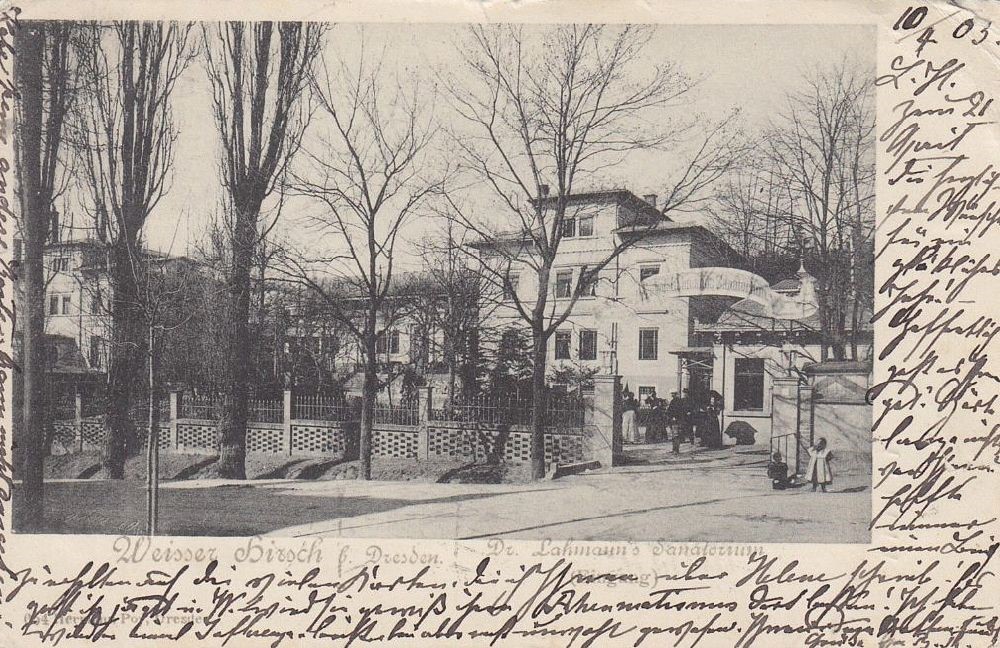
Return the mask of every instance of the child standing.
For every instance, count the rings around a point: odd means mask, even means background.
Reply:
[[[826,492],[827,485],[832,483],[833,476],[830,466],[832,455],[827,446],[826,438],[820,438],[815,446],[809,448],[810,460],[807,472],[812,483],[812,491],[816,490],[818,484],[823,492]]]

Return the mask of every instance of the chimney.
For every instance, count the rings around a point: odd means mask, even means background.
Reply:
[[[644,200],[654,208],[657,206],[657,194],[647,194],[643,196]]]
[[[543,184],[539,187],[541,195],[543,198],[548,196],[549,194],[549,189],[550,189],[548,184]]]

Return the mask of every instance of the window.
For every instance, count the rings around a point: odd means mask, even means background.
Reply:
[[[597,332],[594,330],[586,329],[580,331],[579,338],[579,360],[596,360],[597,356]]]
[[[394,330],[384,331],[377,337],[376,344],[376,354],[395,354],[399,352],[399,332]]]
[[[69,270],[70,264],[70,259],[67,257],[60,257],[55,259],[54,263],[54,267],[55,271],[60,272],[65,272]]]
[[[49,295],[49,315],[57,315],[59,311],[59,295]]]
[[[734,379],[734,409],[740,411],[763,411],[764,383],[764,358],[737,358],[735,362]]]
[[[647,407],[649,398],[655,394],[655,387],[651,386],[639,386],[637,392],[637,397],[641,407]]]
[[[572,291],[572,286],[573,274],[572,270],[562,270],[556,272],[556,298],[570,298]]]
[[[507,280],[504,286],[504,298],[508,300],[514,300],[518,290],[519,284],[519,273],[509,273],[507,276]]]
[[[101,314],[101,299],[100,294],[96,294],[91,297],[91,308],[90,312],[93,314]]]
[[[658,329],[655,328],[639,329],[639,360],[658,360]]]
[[[587,214],[580,216],[578,225],[579,229],[579,236],[582,237],[594,236],[594,214]]]
[[[598,278],[594,275],[590,280],[585,282],[585,283],[582,287],[581,294],[588,296],[596,296],[596,290]],[[581,282],[583,279],[583,269],[581,272]]]
[[[571,336],[570,332],[564,331],[556,331],[555,336],[554,355],[555,359],[570,359]]]
[[[101,368],[101,360],[103,345],[103,338],[99,336],[93,336],[90,338],[89,361],[92,368]]]
[[[61,305],[62,307],[60,312],[64,315],[70,315],[70,309],[71,297],[68,295],[63,295]]]
[[[640,274],[639,279],[641,283],[645,281],[651,277],[658,275],[660,271],[659,265],[648,265],[640,267]]]
[[[569,238],[576,236],[576,217],[568,218],[569,217],[563,219],[562,226],[562,238]]]

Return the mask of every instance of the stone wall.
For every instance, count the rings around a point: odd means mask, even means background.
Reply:
[[[866,394],[870,384],[870,368],[866,365],[854,362],[827,362],[805,367],[805,378],[792,377],[776,380],[774,385],[772,451],[780,450],[792,468],[796,465],[795,448],[798,447],[797,467],[799,472],[805,471],[808,462],[807,448],[824,438],[834,457],[832,464],[834,473],[870,474],[872,447],[872,407],[866,402]]]

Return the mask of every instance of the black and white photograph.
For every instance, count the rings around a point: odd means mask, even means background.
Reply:
[[[16,34],[12,128],[16,161],[6,180],[16,189],[16,221],[8,223],[15,287],[12,392],[14,532],[36,534],[491,540],[868,544],[871,534],[875,260],[876,28],[872,25],[809,25],[222,22],[23,21]]]

